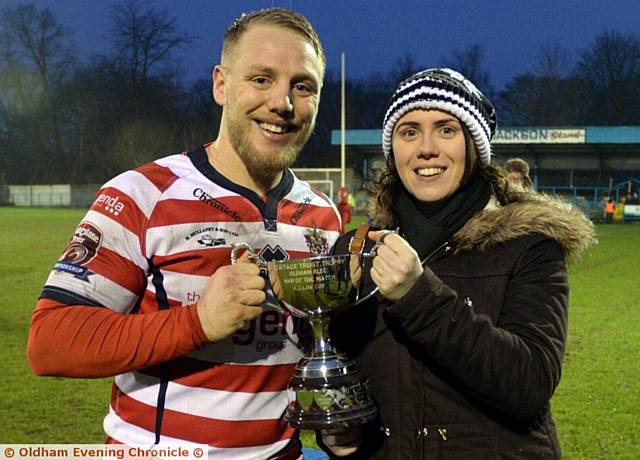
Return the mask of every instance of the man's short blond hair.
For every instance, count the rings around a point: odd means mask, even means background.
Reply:
[[[324,51],[319,38],[311,23],[302,15],[294,11],[277,7],[242,14],[230,25],[225,34],[223,42],[222,59],[223,65],[225,59],[229,59],[233,55],[233,50],[243,35],[249,28],[252,24],[263,24],[276,26],[291,30],[304,38],[314,49],[317,55],[321,61],[323,74],[326,67],[326,59]]]

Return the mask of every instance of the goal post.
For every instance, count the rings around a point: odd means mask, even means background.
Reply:
[[[334,203],[338,204],[338,191],[341,186],[342,172],[341,168],[291,168],[292,171],[299,179],[309,183],[312,187],[326,194]],[[356,199],[356,212],[362,212],[366,211],[368,204],[367,195],[365,191],[361,189],[359,180],[356,180],[353,168],[347,168],[345,172],[346,180],[346,186]]]
[[[332,180],[307,180],[308,183],[315,189],[320,191],[329,197],[333,200],[334,199],[333,195],[334,191],[334,184]]]
[[[300,179],[307,182],[327,195],[335,202],[336,198],[334,195],[340,185],[341,175],[341,168],[291,168],[292,172]]]

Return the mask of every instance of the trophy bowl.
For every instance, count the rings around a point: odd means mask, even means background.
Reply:
[[[321,255],[302,259],[268,262],[269,276],[275,295],[291,314],[308,319],[313,333],[312,349],[298,362],[288,385],[289,401],[285,416],[289,424],[298,429],[343,429],[363,424],[376,417],[377,409],[368,391],[368,378],[361,373],[353,359],[334,349],[328,331],[332,315],[339,311],[355,306],[375,294],[377,288],[366,295],[361,295],[359,287],[364,259],[375,256],[374,252],[363,254]],[[253,251],[249,245],[241,243],[233,246],[231,261],[235,261],[235,252],[241,247]]]

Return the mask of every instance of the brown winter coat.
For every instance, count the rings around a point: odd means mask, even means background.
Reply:
[[[423,277],[404,298],[394,304],[379,296],[334,318],[331,332],[338,349],[351,355],[370,378],[370,388],[379,407],[380,419],[366,426],[361,449],[352,458],[400,459],[560,459],[561,455],[549,402],[559,382],[566,339],[569,289],[565,265],[595,241],[592,225],[578,210],[536,194],[512,195],[514,202],[502,207],[493,206],[474,216],[452,239],[427,258]],[[338,242],[336,253],[345,252],[352,234],[346,234]]]

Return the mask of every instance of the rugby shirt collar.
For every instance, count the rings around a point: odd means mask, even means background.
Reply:
[[[194,165],[203,175],[216,184],[242,196],[250,201],[258,209],[262,216],[266,230],[273,231],[277,231],[277,218],[278,204],[292,189],[294,182],[294,177],[289,169],[285,169],[281,181],[272,189],[266,195],[267,199],[265,203],[258,194],[247,188],[233,182],[217,171],[209,161],[204,145],[199,148],[199,149],[189,152],[188,156]]]

